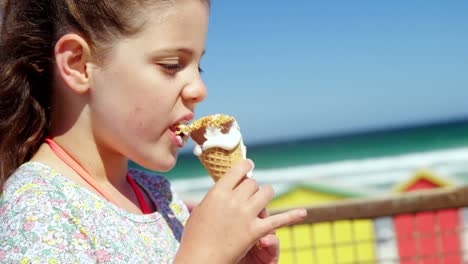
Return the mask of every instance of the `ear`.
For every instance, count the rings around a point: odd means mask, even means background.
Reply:
[[[58,72],[61,78],[73,92],[80,94],[87,92],[89,88],[89,77],[87,65],[91,56],[91,51],[89,46],[85,40],[80,36],[76,34],[66,34],[57,41],[54,52],[55,53],[56,65]]]

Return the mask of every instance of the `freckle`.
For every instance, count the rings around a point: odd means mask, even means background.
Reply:
[[[144,110],[142,107],[138,106],[136,106],[131,113],[132,118],[138,118],[139,114],[140,116],[141,114]]]
[[[140,112],[144,109],[140,106],[136,106],[134,110],[135,114],[136,113]]]

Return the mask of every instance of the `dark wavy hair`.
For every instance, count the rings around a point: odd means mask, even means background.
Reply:
[[[54,60],[53,52],[57,40],[67,32],[73,31],[84,37],[90,45],[94,55],[101,57],[106,49],[106,45],[118,36],[130,36],[138,32],[142,24],[137,22],[138,13],[143,11],[150,4],[170,4],[173,0],[3,0],[1,13],[0,56],[0,187],[19,165],[30,159],[42,143],[48,132]],[[204,0],[203,2],[210,6],[210,0]]]

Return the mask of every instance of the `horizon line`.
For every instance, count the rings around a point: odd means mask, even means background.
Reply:
[[[381,126],[372,128],[349,130],[345,132],[326,133],[313,135],[304,135],[286,138],[286,137],[261,141],[255,140],[257,141],[245,142],[251,147],[259,147],[301,142],[304,141],[315,141],[339,139],[354,137],[373,136],[385,133],[394,132],[392,133],[407,131],[429,128],[441,127],[467,123],[468,125],[468,116],[457,117],[444,119],[436,119],[438,120],[416,122],[398,125]],[[180,155],[190,154],[192,152],[187,150],[180,152]]]

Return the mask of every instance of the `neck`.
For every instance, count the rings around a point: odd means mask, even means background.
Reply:
[[[53,97],[55,106],[51,109],[58,109],[55,111],[51,111],[51,120],[53,120],[49,131],[49,137],[53,140],[80,164],[98,184],[111,184],[118,189],[126,184],[126,175],[128,162],[127,158],[116,152],[99,141],[99,137],[95,135],[91,120],[89,118],[90,114],[89,109],[83,98],[70,98],[70,93],[60,94],[63,98],[61,100],[57,99],[58,95]],[[69,105],[66,108],[64,104]]]
[[[74,136],[71,130],[68,133],[58,136],[51,135],[50,137],[82,166],[96,182],[102,185],[110,184],[114,186],[118,189],[127,185],[126,179],[126,175],[128,168],[128,160],[123,156],[113,152],[104,146],[97,143],[93,137]]]

